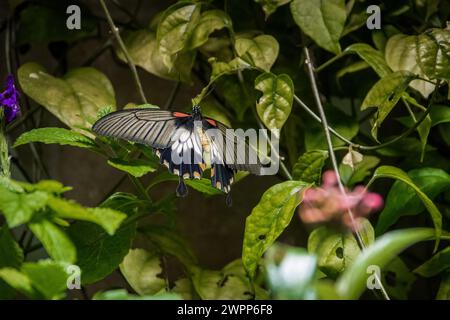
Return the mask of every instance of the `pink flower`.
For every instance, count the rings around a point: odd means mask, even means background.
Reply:
[[[379,194],[370,192],[363,186],[358,186],[351,190],[345,189],[345,194],[340,190],[335,172],[330,170],[323,173],[322,180],[322,186],[308,189],[304,192],[302,205],[299,210],[299,216],[304,223],[318,223],[331,222],[356,231],[360,226],[361,218],[368,216],[371,213],[380,209],[383,205],[383,199]],[[349,210],[355,219],[350,219]]]

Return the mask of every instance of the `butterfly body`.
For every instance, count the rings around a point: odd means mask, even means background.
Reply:
[[[234,146],[238,138],[226,135],[227,127],[214,119],[203,117],[199,106],[194,106],[191,114],[157,109],[146,108],[130,109],[113,112],[99,119],[93,126],[93,131],[100,135],[123,139],[143,144],[153,148],[161,163],[167,167],[169,171],[179,177],[179,184],[176,191],[178,196],[184,196],[188,193],[183,179],[200,179],[207,168],[211,168],[211,182],[212,186],[228,194],[234,179],[234,173],[238,170],[246,170],[258,175],[260,168],[259,164],[254,165],[238,164],[235,159],[227,162],[226,152],[237,154],[235,150],[224,149],[226,144]],[[213,130],[224,140],[225,144],[220,144],[214,139]]]

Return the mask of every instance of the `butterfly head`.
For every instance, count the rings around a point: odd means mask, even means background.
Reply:
[[[192,114],[194,117],[195,118],[200,118],[201,116],[201,107],[198,105],[194,105],[192,110]]]

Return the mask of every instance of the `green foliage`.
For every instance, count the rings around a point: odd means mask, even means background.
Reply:
[[[17,147],[29,143],[38,142],[47,144],[51,144],[68,145],[83,148],[95,148],[96,145],[94,141],[88,137],[77,132],[69,130],[62,128],[38,128],[26,132],[19,137],[15,142],[14,147]]]
[[[236,38],[235,48],[238,56],[252,65],[265,71],[269,72],[271,68],[278,56],[279,50],[279,45],[276,39],[269,35],[260,35],[253,38],[248,38],[243,36]]]
[[[328,157],[328,152],[320,150],[313,150],[305,153],[299,157],[292,170],[292,174],[294,179],[301,181],[318,184],[321,178],[322,169],[326,160]]]

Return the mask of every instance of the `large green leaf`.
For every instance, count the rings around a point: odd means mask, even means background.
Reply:
[[[169,228],[164,226],[158,226],[145,226],[142,230],[145,234],[148,239],[162,252],[176,257],[186,268],[190,273],[195,273],[198,269],[198,264],[195,256],[187,245],[186,242],[180,235]]]
[[[158,25],[157,32],[157,39],[160,51],[165,55],[169,55],[170,56],[183,50],[186,46],[192,32],[192,31],[200,19],[200,4],[188,1],[182,1],[171,6],[163,13]]]
[[[287,181],[273,186],[265,192],[257,206],[253,208],[251,213],[246,220],[242,254],[242,259],[244,266],[252,279],[254,276],[260,259],[264,253],[280,235],[288,225],[292,218],[294,211],[301,201],[301,191],[310,185],[300,181]]]
[[[430,29],[417,36],[410,36],[402,34],[398,34],[391,37],[386,44],[385,55],[387,63],[394,71],[403,70],[409,71],[424,79],[435,79],[448,80],[450,77],[450,31],[443,29]],[[410,86],[417,90],[426,98],[434,91],[435,85],[423,80],[415,80],[410,83]]]
[[[93,140],[80,133],[62,128],[36,128],[38,129],[33,129],[24,133],[15,141],[14,146],[15,147],[30,143],[37,142],[48,144],[70,145],[82,148],[95,148],[96,144]]]
[[[284,74],[278,76],[271,73],[263,73],[255,79],[255,88],[264,94],[259,99],[256,106],[257,112],[260,118],[267,128],[272,130],[276,129],[280,130],[291,113],[294,91],[294,87],[292,81],[288,75]]]
[[[432,277],[450,268],[450,246],[437,253],[430,259],[415,269],[414,272],[424,277]]]
[[[191,70],[195,56],[195,52],[183,52],[171,57],[164,56],[159,50],[155,31],[146,29],[139,30],[127,33],[124,37],[124,43],[130,56],[136,65],[153,74],[164,79],[184,81],[185,82],[190,82]],[[126,61],[126,59],[119,47],[116,50],[118,57],[124,61]],[[168,59],[170,60],[169,67],[163,62]]]
[[[19,68],[18,73],[19,82],[24,92],[34,100],[43,106],[69,127],[74,128],[82,127],[89,128],[91,123],[96,119],[98,111],[105,106],[115,106],[115,99],[114,90],[109,80],[104,74],[97,70],[89,67],[73,69],[62,78],[57,78],[47,73],[43,67],[36,63],[26,63]]]
[[[339,39],[344,29],[347,14],[344,0],[329,0],[325,1],[319,0],[293,0],[290,5],[292,15],[296,23],[302,30],[306,34],[310,37],[321,47],[335,54],[339,54],[341,50]]]
[[[120,269],[123,275],[132,288],[140,295],[151,295],[156,293],[165,288],[165,283],[164,279],[157,276],[162,273],[161,262],[159,255],[154,252],[150,252],[143,249],[131,249],[125,257],[120,265]]]
[[[75,247],[67,235],[57,226],[51,222],[44,218],[39,218],[37,219],[33,219],[28,225],[33,233],[39,240],[42,244],[50,257],[57,261],[69,263],[75,263],[76,259],[76,251]]]
[[[254,0],[255,2],[260,4],[262,8],[265,13],[266,19],[273,13],[277,10],[277,8],[286,4],[290,2],[292,0]]]
[[[436,296],[436,300],[446,300],[446,301],[450,300],[450,272],[447,272],[443,277],[441,281],[440,286],[438,292]]]
[[[380,163],[380,159],[374,156],[368,156],[364,155],[362,161],[356,164],[353,169],[349,166],[341,163],[339,166],[339,170],[342,181],[348,186],[352,186],[363,181],[367,177],[371,174],[371,170],[376,167]]]
[[[11,233],[6,226],[0,227],[0,270],[7,267],[10,268],[14,268],[19,269],[24,259],[24,255],[22,250],[18,243],[15,240]],[[0,275],[0,299],[10,299],[14,298],[15,294],[14,290],[2,280]]]
[[[253,38],[239,37],[236,39],[235,46],[236,51],[239,57],[252,65],[265,71],[269,72],[272,66],[275,62],[278,56],[279,50],[279,45],[277,41],[273,36],[267,35],[260,35]]]
[[[0,280],[3,280],[9,286],[6,290],[8,290],[10,287],[31,298],[40,298],[39,294],[33,287],[30,279],[24,274],[20,271],[14,268],[7,267],[3,268],[0,268]],[[13,298],[14,296],[9,293],[9,292],[2,288],[2,294],[5,293],[7,297]]]
[[[313,151],[308,151],[301,155],[293,167],[292,172],[293,179],[316,184],[320,183],[322,169],[328,156],[328,152],[321,150],[311,150]]]
[[[358,55],[362,59],[381,77],[383,77],[391,73],[392,71],[387,64],[382,53],[369,45],[364,43],[356,43],[351,45],[344,49],[343,54],[354,53]]]
[[[365,291],[368,277],[367,271],[369,266],[375,265],[382,269],[394,258],[404,250],[410,246],[418,242],[435,239],[435,230],[427,228],[412,228],[410,229],[404,229],[390,232],[385,234],[379,238],[359,255],[351,266],[345,270],[337,282],[337,289],[339,294],[346,299],[358,299],[363,292]],[[450,240],[450,235],[446,234],[442,237]]]
[[[428,197],[414,182],[404,171],[398,168],[391,166],[382,166],[377,168],[371,180],[372,182],[376,179],[383,178],[389,178],[393,179],[398,180],[406,184],[414,190],[419,198],[427,209],[431,217],[434,224],[435,229],[436,243],[436,249],[439,242],[440,235],[442,234],[442,216],[435,204]]]
[[[419,213],[425,209],[420,198],[416,196],[416,191],[410,184],[401,180],[394,183],[387,196],[385,207],[380,214],[376,228],[376,234],[382,234],[401,217],[407,215],[414,215]],[[416,189],[418,189],[423,193],[431,200],[432,200],[439,194],[450,187],[450,176],[444,170],[433,168],[422,168],[411,170],[408,174],[410,181],[416,185]]]
[[[72,219],[86,221],[98,224],[105,229],[106,232],[111,235],[115,232],[126,217],[124,213],[118,211],[110,208],[101,207],[91,208],[86,208],[70,200],[59,198],[60,197],[51,196],[48,200],[48,205],[55,213],[58,217],[66,219]]]
[[[325,273],[328,277],[335,278],[349,267],[354,261],[360,253],[360,249],[357,241],[351,232],[344,232],[328,227],[324,226],[316,229],[310,234],[308,241],[308,252],[317,256],[317,264],[321,271]],[[364,220],[362,232],[364,242],[366,246],[374,242],[374,231],[369,221],[368,220]]]
[[[124,225],[111,236],[106,233],[102,228],[94,224],[81,221],[78,221],[70,226],[69,231],[69,235],[76,247],[78,256],[77,263],[81,270],[81,283],[86,284],[93,283],[102,279],[114,271],[119,265],[130,249],[132,241],[134,237],[136,226],[133,224]]]
[[[140,177],[148,173],[156,171],[156,169],[150,161],[141,159],[128,160],[118,159],[109,159],[108,164],[117,169],[125,172],[135,177]]]
[[[199,20],[193,29],[187,43],[187,49],[192,49],[197,48],[201,46],[207,42],[210,35],[212,32],[225,28],[232,29],[232,22],[230,17],[224,11],[220,10],[210,10],[202,13]]]
[[[33,287],[42,294],[45,299],[57,299],[62,298],[67,287],[67,281],[68,275],[65,269],[64,264],[49,260],[42,260],[38,262],[30,262],[24,263],[21,269],[22,273],[27,276]]]
[[[376,107],[377,111],[374,117],[372,127],[372,135],[376,140],[378,129],[402,96],[411,81],[415,78],[414,74],[406,71],[399,71],[387,75],[382,78],[374,85],[366,96],[361,106],[361,110],[364,110],[370,107]]]
[[[381,281],[388,294],[391,298],[395,299],[408,300],[408,294],[416,278],[405,263],[401,259],[397,257],[387,264],[382,272]]]
[[[49,196],[44,192],[38,191],[30,193],[18,193],[10,191],[4,187],[0,185],[0,210],[3,213],[10,228],[18,226],[29,221],[35,212],[43,208],[46,204]]]

